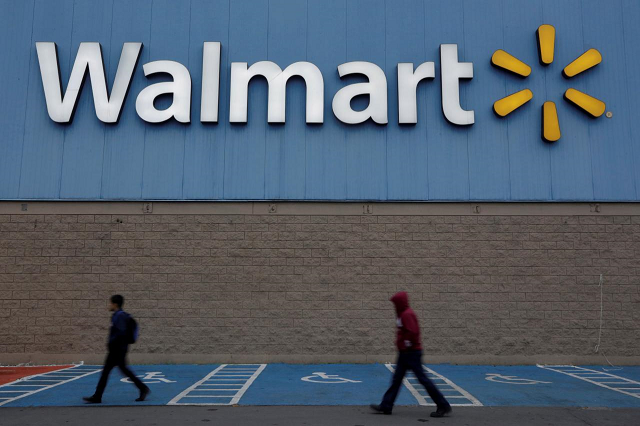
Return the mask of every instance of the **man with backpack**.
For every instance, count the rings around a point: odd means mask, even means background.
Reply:
[[[422,352],[420,332],[417,316],[410,307],[408,301],[408,296],[406,292],[397,292],[390,300],[395,305],[397,330],[396,343],[399,352],[395,371],[390,388],[386,392],[380,405],[371,403],[370,407],[376,412],[384,414],[392,414],[394,403],[407,371],[412,370],[419,382],[424,386],[430,397],[436,405],[437,409],[429,415],[433,417],[443,417],[451,412],[451,407],[449,403],[431,380],[424,374],[422,363]]]
[[[128,345],[135,342],[137,338],[137,324],[133,318],[127,313],[122,310],[124,299],[122,295],[113,295],[110,299],[109,309],[113,314],[111,320],[111,325],[108,342],[108,353],[102,373],[95,392],[92,396],[82,398],[86,403],[101,403],[102,396],[106,386],[109,374],[113,368],[117,366],[121,371],[125,375],[132,380],[140,392],[139,398],[135,401],[144,401],[150,390],[132,371],[127,368],[126,363],[126,356],[128,349]]]

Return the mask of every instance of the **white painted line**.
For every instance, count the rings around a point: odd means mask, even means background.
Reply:
[[[206,376],[202,379],[183,391],[175,397],[170,401],[169,401],[167,405],[178,405],[178,401],[185,397],[190,392],[203,383],[208,380],[216,373],[222,369],[227,365],[223,364],[217,368],[212,371]]]
[[[624,382],[600,382],[601,384],[612,385],[624,385],[628,383]],[[615,388],[619,389],[618,387]],[[616,386],[611,386],[614,387]]]
[[[51,377],[68,377],[76,375],[82,372],[71,372],[65,373],[63,374],[56,371],[55,372],[43,373],[35,376],[38,376],[44,374]],[[29,376],[32,377],[34,376]]]
[[[232,400],[229,404],[236,404],[255,380],[261,373],[265,368],[267,364],[261,364],[260,366],[251,377],[244,385],[241,389]]]
[[[202,387],[202,386],[198,388],[193,390],[194,392],[197,391],[214,391],[220,389],[233,389],[237,391],[241,390],[241,387],[234,387],[237,385],[228,385],[230,386],[222,385],[218,385],[220,386],[212,387]]]
[[[243,375],[235,375],[221,374],[217,376],[220,377],[249,377],[253,376],[251,374]],[[245,379],[241,379],[239,380],[243,380]]]
[[[206,395],[189,395],[184,397],[185,398],[228,398],[228,399],[232,398],[232,395],[218,396],[210,395],[212,396]],[[178,404],[181,405],[186,405],[184,404]]]
[[[484,406],[481,402],[468,392],[457,385],[452,381],[427,367],[423,366],[425,373],[430,380],[434,381],[441,381],[445,383],[435,383],[441,391],[450,392],[455,391],[460,395],[445,395],[446,398],[451,399],[466,399],[469,403],[453,403],[452,406]],[[421,394],[416,388],[408,379],[419,382],[415,375],[411,373],[411,377],[404,376],[403,383],[416,399],[420,405],[428,406],[434,406],[435,404],[431,400]],[[386,364],[386,366],[392,373],[395,372],[394,366],[391,364]],[[440,386],[446,386],[452,389],[441,389]]]
[[[206,382],[201,385],[202,386],[236,386],[240,387],[243,386],[239,383],[206,383]]]
[[[101,369],[96,370],[90,371],[82,374],[71,377],[65,377],[66,380],[62,380],[56,383],[49,385],[30,385],[33,386],[38,386],[41,388],[30,391],[25,392],[21,395],[13,397],[10,399],[0,402],[0,407],[6,404],[17,400],[64,384],[71,382],[90,375],[94,374],[101,371]],[[15,385],[10,383],[0,386],[0,389],[6,389],[12,386],[24,386],[22,385]],[[44,374],[31,376],[23,380],[27,380],[30,378],[34,378],[42,376],[49,373],[42,373]],[[69,370],[74,368],[74,366],[68,367],[64,370]]]
[[[199,386],[207,387],[226,386],[237,386],[238,388],[242,387],[242,384],[238,383],[204,383]]]
[[[42,374],[61,375],[72,375],[77,373],[77,371],[70,371],[62,369],[60,370],[54,370],[47,372],[43,373],[39,373]],[[67,367],[70,368],[74,368],[72,367]]]
[[[242,368],[237,367],[241,365],[233,365],[223,364],[211,372],[202,379],[183,391],[170,401],[167,405],[232,405],[237,403],[255,380],[259,376],[266,366],[266,364],[255,364],[254,368],[248,367],[252,364],[241,364]],[[200,398],[200,400],[216,398],[217,402],[182,402],[190,398]],[[192,394],[192,392],[207,392],[211,393],[222,392],[234,392],[227,395],[205,395],[201,394],[197,395]],[[241,373],[237,370],[243,370],[242,373],[246,372],[252,374],[228,374],[231,373]],[[228,399],[228,402],[218,401],[221,399]],[[216,381],[219,383],[210,383]]]
[[[46,386],[44,385],[32,385],[26,384],[28,385],[18,384],[13,384],[8,386],[13,387],[35,387]]]
[[[600,375],[595,376],[591,375],[590,376],[582,375],[578,377],[580,377],[584,379],[605,379],[609,378],[608,376]],[[570,371],[563,371],[566,373],[570,373]]]
[[[100,371],[103,367],[103,365],[97,365],[92,368],[86,368],[74,370],[74,371],[79,373],[95,371],[96,369],[100,369]]]
[[[640,398],[640,394],[625,391],[624,388],[609,386],[611,383],[640,386],[640,382],[632,380],[619,376],[608,373],[602,373],[595,370],[575,366],[571,366],[572,370],[566,366],[558,367],[560,366],[548,366],[538,365],[538,367],[544,369],[556,372],[570,376],[593,384],[610,390],[631,396],[635,398]],[[576,372],[588,372],[595,373],[599,376],[606,376],[604,377],[596,377],[599,379],[616,380],[616,382],[604,382],[573,373]]]
[[[221,390],[229,390],[240,391],[241,387],[232,388],[230,387],[216,387],[214,388],[200,388],[192,390],[192,392],[213,392]]]
[[[444,380],[447,384],[459,392],[471,402],[471,404],[466,404],[473,406],[483,406],[483,404],[476,398],[468,392],[447,378],[432,370],[425,366],[424,365],[425,370],[426,370],[435,376],[440,378]]]
[[[78,375],[79,371],[75,371],[71,373],[65,373],[63,374],[56,371],[53,371],[49,373],[41,373],[41,374],[45,374],[52,377],[66,377]],[[35,374],[38,376],[40,374]]]
[[[432,403],[429,403],[424,396],[421,395],[417,390],[409,381],[406,376],[403,380],[404,385],[416,399],[421,406],[436,405]],[[395,369],[391,364],[387,363],[386,365],[387,369],[393,373],[395,373]]]

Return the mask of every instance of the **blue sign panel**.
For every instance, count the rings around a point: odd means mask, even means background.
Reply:
[[[142,0],[27,0],[0,3],[0,47],[4,54],[0,64],[0,199],[107,200],[235,200],[527,201],[638,201],[640,184],[640,133],[634,128],[640,120],[640,3],[633,1],[566,0],[463,1],[399,0],[192,0],[188,1]],[[505,115],[494,111],[495,102],[527,88],[534,96]],[[500,49],[529,68],[526,77],[509,71],[509,64],[492,63],[492,55]],[[551,43],[544,44],[553,61],[542,61],[537,29],[542,25],[553,26]],[[127,75],[125,43],[143,43]],[[220,54],[206,58],[205,43],[216,43]],[[582,71],[571,77],[562,76],[565,67],[580,57],[572,68]],[[551,143],[542,138],[543,128],[561,136]],[[552,103],[558,114],[542,116],[544,103]],[[580,55],[593,49],[600,55],[596,62]],[[246,121],[234,119],[239,111],[247,104]],[[570,87],[580,98],[564,99]],[[283,121],[276,113],[285,107]]]

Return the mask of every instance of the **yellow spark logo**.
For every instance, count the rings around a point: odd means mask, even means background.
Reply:
[[[569,88],[564,95],[565,100],[573,104],[595,118],[600,117],[605,111],[605,103],[587,94],[581,92],[573,88]],[[561,136],[559,121],[555,102],[545,101],[542,108],[542,138],[549,143],[559,140]],[[541,64],[548,65],[554,61],[555,29],[552,25],[541,25],[537,31],[538,52]],[[493,65],[525,78],[531,74],[531,67],[503,50],[496,50],[492,56],[491,61]],[[597,65],[603,60],[599,51],[595,49],[589,49],[563,69],[562,75],[566,78],[571,78]],[[532,90],[524,89],[524,90],[511,94],[495,102],[493,106],[495,113],[501,117],[506,116],[528,102],[533,98]]]

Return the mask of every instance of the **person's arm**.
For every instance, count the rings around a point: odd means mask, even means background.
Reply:
[[[404,344],[405,349],[412,349],[414,345],[414,342],[416,342],[419,331],[419,325],[417,319],[415,315],[410,313],[405,313],[402,317],[402,322],[404,330],[403,336]]]
[[[113,320],[113,324],[111,330],[109,342],[110,346],[112,344],[124,342],[126,338],[127,322],[127,316],[124,312],[120,311],[115,314]]]

